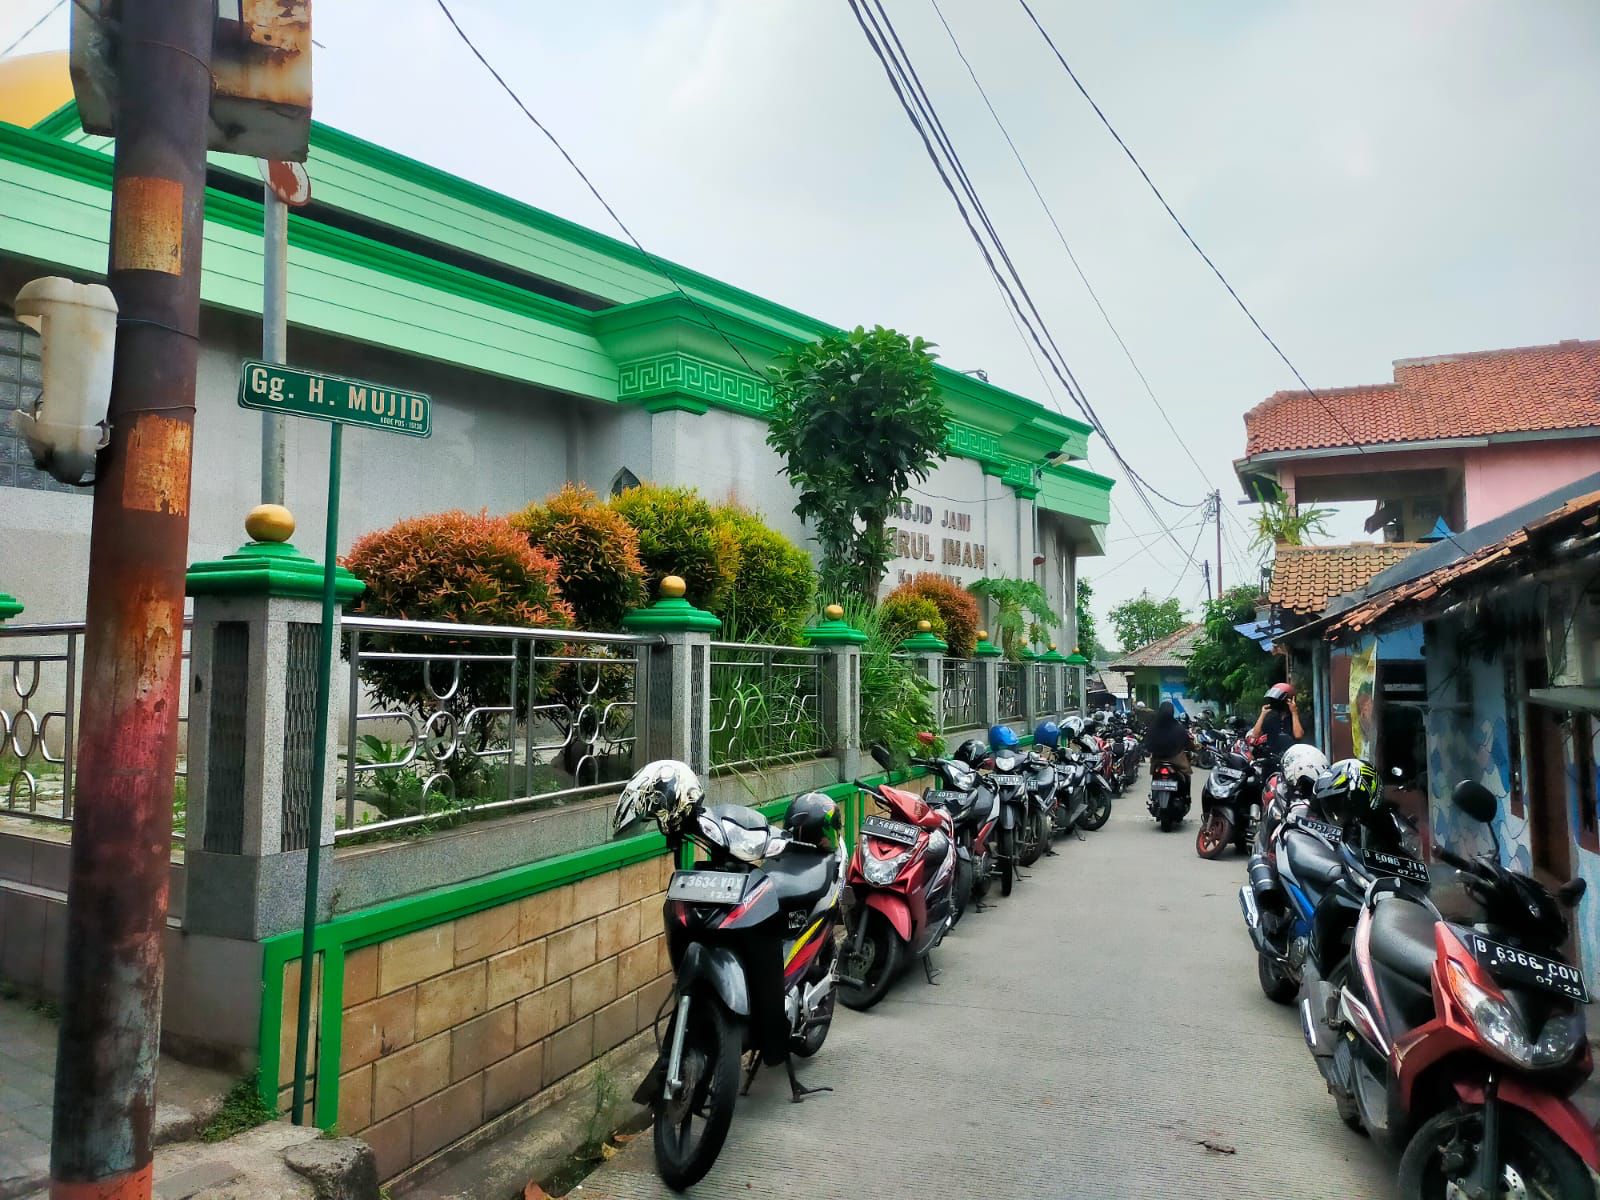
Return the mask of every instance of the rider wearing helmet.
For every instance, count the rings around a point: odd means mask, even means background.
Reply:
[[[1153,766],[1158,763],[1168,763],[1178,770],[1187,782],[1191,774],[1189,752],[1192,746],[1190,730],[1176,718],[1174,703],[1170,700],[1163,700],[1144,739]]]
[[[1280,756],[1306,737],[1300,718],[1292,685],[1278,682],[1267,690],[1260,714],[1250,733],[1250,738],[1265,737],[1265,749],[1271,754]]]

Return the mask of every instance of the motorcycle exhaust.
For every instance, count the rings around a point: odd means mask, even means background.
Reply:
[[[1251,889],[1257,897],[1264,897],[1279,890],[1278,880],[1275,871],[1265,855],[1255,854],[1249,859],[1247,871]]]
[[[1239,891],[1239,901],[1246,925],[1253,944],[1259,953],[1279,963],[1286,961],[1284,954],[1269,941],[1263,928],[1261,916],[1255,897],[1249,885],[1242,885]]]

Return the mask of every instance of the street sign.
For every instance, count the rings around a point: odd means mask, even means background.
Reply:
[[[261,159],[257,159],[258,172],[278,200],[289,207],[302,207],[309,203],[311,196],[311,186],[308,172],[303,163]]]
[[[431,435],[431,400],[428,395],[390,388],[379,384],[289,368],[282,365],[249,360],[242,364],[238,402],[242,407],[386,430],[423,439]]]

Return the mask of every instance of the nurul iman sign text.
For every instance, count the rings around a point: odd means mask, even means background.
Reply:
[[[395,389],[373,383],[248,360],[241,367],[239,404],[244,407],[382,429],[415,437],[428,437],[431,433],[431,401],[428,395]]]

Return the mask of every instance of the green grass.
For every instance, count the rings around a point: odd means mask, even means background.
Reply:
[[[262,1102],[258,1094],[258,1084],[255,1075],[238,1081],[228,1093],[219,1112],[199,1131],[200,1140],[210,1143],[220,1142],[247,1130],[276,1119],[278,1114],[272,1107]]]

